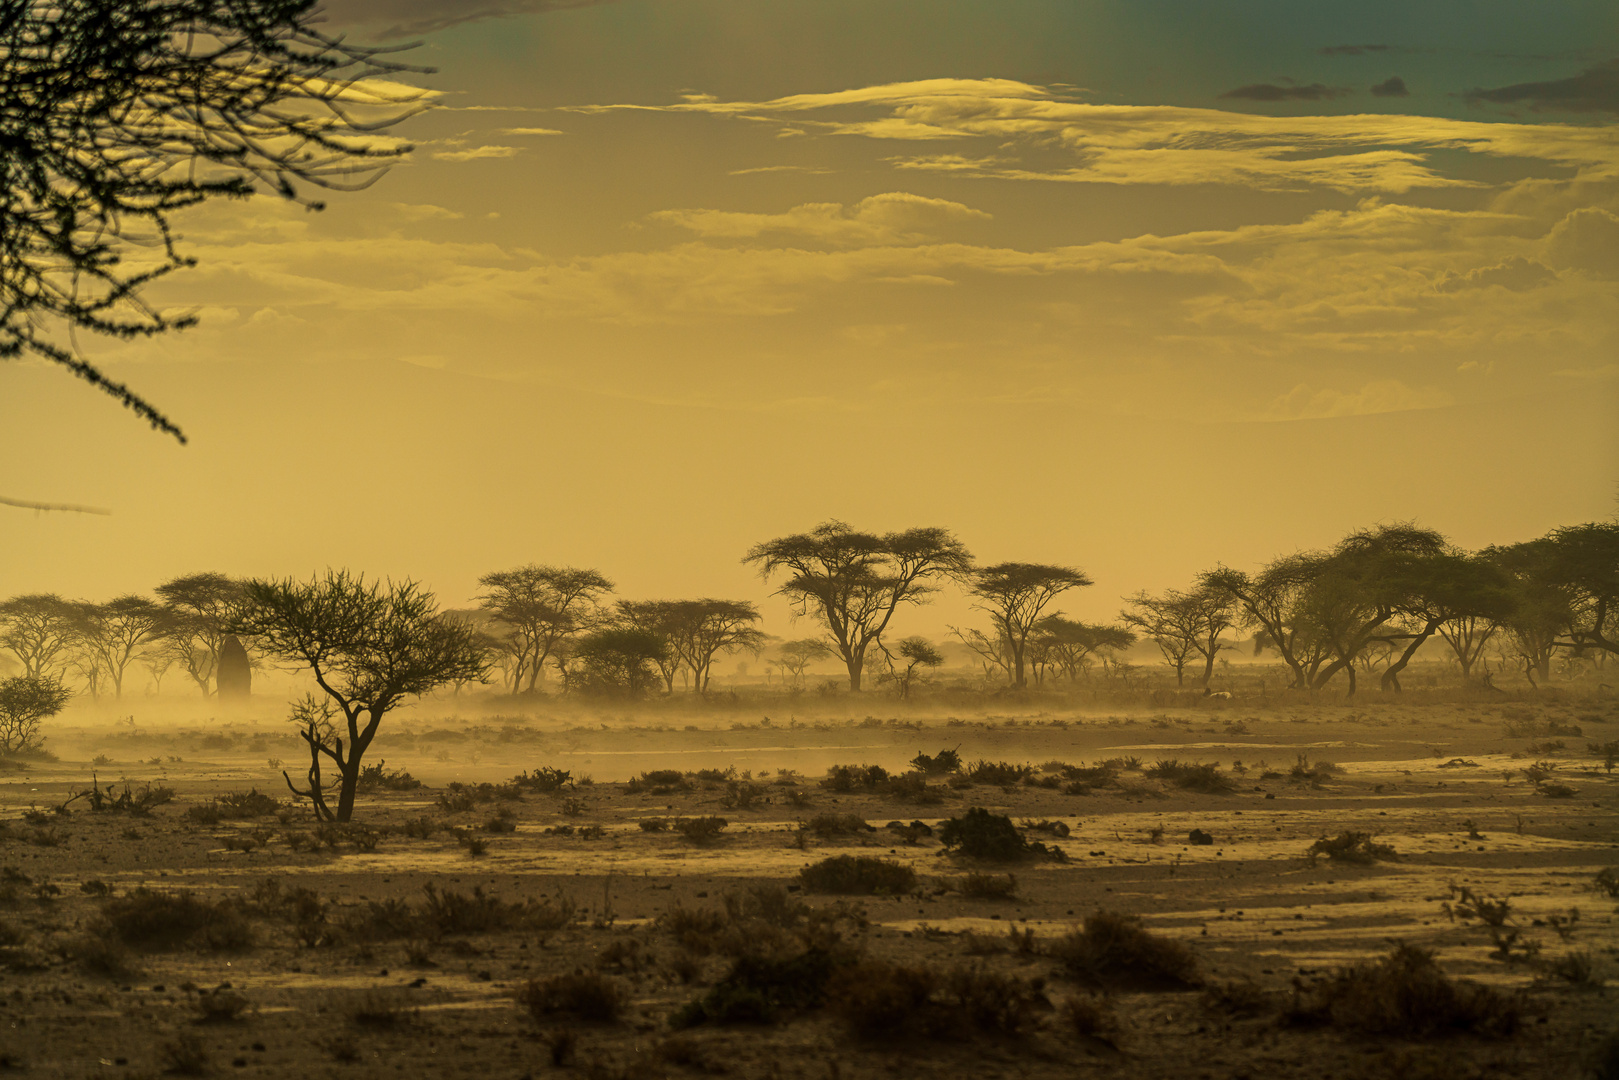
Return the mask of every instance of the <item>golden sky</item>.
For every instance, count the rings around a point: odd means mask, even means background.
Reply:
[[[1065,607],[1083,618],[1111,618],[1123,593],[1182,585],[1216,560],[1244,567],[1375,521],[1414,518],[1474,547],[1614,513],[1619,454],[1619,11],[1612,3],[1370,3],[1334,13],[1286,3],[1036,0],[629,0],[601,3],[340,0],[331,24],[360,36],[416,35],[441,107],[401,128],[418,150],[376,186],[313,214],[267,197],[188,212],[177,225],[199,268],[174,275],[153,297],[201,313],[201,327],[154,343],[86,342],[88,353],[179,421],[192,442],[176,446],[57,371],[21,362],[0,366],[0,494],[106,506],[110,516],[0,512],[0,593],[46,590],[99,599],[193,570],[304,575],[331,564],[427,581],[449,605],[465,604],[480,573],[532,561],[599,567],[629,596],[717,595],[763,601],[773,631],[796,632],[739,558],[748,545],[834,517],[871,530],[944,524],[981,558],[1077,564],[1098,583]],[[936,634],[965,613],[952,599],[902,628]]]

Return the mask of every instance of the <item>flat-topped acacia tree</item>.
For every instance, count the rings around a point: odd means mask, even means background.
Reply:
[[[351,820],[362,760],[387,713],[406,699],[454,682],[482,680],[489,668],[489,659],[475,632],[465,622],[439,614],[434,596],[414,582],[369,581],[345,571],[331,571],[306,583],[293,580],[249,580],[228,624],[231,633],[251,636],[261,653],[309,670],[327,700],[293,709],[310,752],[309,789],[301,791],[286,777],[292,792],[310,800],[320,816],[340,822]],[[337,809],[328,808],[320,777],[322,757],[332,762],[340,776]]]

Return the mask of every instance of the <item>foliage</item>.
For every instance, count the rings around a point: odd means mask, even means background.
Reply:
[[[838,855],[804,867],[798,875],[804,889],[809,892],[854,895],[896,895],[914,891],[916,884],[916,873],[910,866],[870,856]]]
[[[14,755],[36,749],[40,744],[39,729],[43,720],[56,714],[71,700],[72,692],[57,679],[49,676],[23,675],[0,681],[0,755]]]
[[[882,535],[860,532],[839,521],[826,521],[808,533],[784,537],[754,545],[742,560],[756,567],[764,579],[783,571],[787,577],[778,588],[799,614],[813,616],[827,628],[833,646],[846,665],[851,691],[860,691],[867,653],[881,637],[899,606],[918,604],[936,590],[935,580],[968,573],[972,557],[961,542],[943,528],[918,528]]]
[[[1053,944],[1050,951],[1072,977],[1098,988],[1129,990],[1156,990],[1185,989],[1202,984],[1196,956],[1184,945],[1147,931],[1137,917],[1099,909],[1086,917],[1082,928],[1076,928]]]
[[[997,635],[1008,644],[1010,651],[1012,684],[1019,689],[1026,685],[1025,664],[1028,640],[1051,602],[1065,591],[1094,584],[1084,573],[1071,567],[1013,562],[1006,562],[972,571],[967,591],[977,599],[977,605],[988,613]]]
[[[1030,841],[1020,833],[1009,817],[993,814],[984,808],[972,807],[962,817],[947,819],[940,827],[939,837],[945,847],[964,857],[988,861],[1007,862],[1039,858],[1051,858],[1061,860],[1064,856],[1059,849],[1049,848],[1043,843]]]
[[[172,950],[193,945],[216,950],[235,950],[247,947],[251,942],[251,931],[238,906],[228,901],[213,902],[188,892],[163,892],[140,887],[122,896],[109,899],[102,909],[102,916],[113,934],[126,945],[153,950]]]
[[[1507,1036],[1517,1029],[1521,1020],[1522,998],[1470,982],[1450,980],[1438,967],[1431,952],[1400,942],[1384,958],[1343,968],[1311,987],[1299,990],[1290,1017],[1296,1023],[1325,1023],[1367,1035],[1424,1038],[1457,1031],[1489,1036]]]
[[[312,697],[292,715],[311,754],[307,787],[301,792],[286,780],[294,792],[310,800],[321,815],[342,822],[350,820],[363,757],[388,712],[408,697],[423,694],[452,681],[481,679],[489,667],[472,631],[462,623],[439,616],[433,596],[412,581],[383,585],[339,570],[308,582],[256,580],[245,583],[243,601],[231,616],[229,630],[253,637],[260,649],[272,656],[307,668],[327,698],[318,702]],[[320,775],[321,758],[331,760],[341,776],[335,813],[327,808]],[[340,734],[334,727],[339,717],[345,726]]]
[[[1324,855],[1331,860],[1351,863],[1366,864],[1381,860],[1390,861],[1397,859],[1398,855],[1392,846],[1375,842],[1371,834],[1353,830],[1346,830],[1332,838],[1324,837],[1314,841],[1306,852],[1306,856],[1313,866],[1318,857]]]
[[[688,818],[676,818],[671,823],[672,828],[690,842],[701,845],[713,842],[728,825],[727,819],[715,816],[703,816]]]
[[[629,1001],[629,995],[621,983],[609,976],[591,972],[576,971],[546,979],[530,979],[523,984],[517,994],[517,999],[537,1021],[557,1015],[565,1015],[592,1022],[609,1023],[617,1020]]]
[[[124,339],[155,335],[193,325],[195,315],[166,313],[143,302],[144,287],[194,261],[180,253],[169,225],[171,214],[215,198],[244,198],[260,187],[319,210],[320,205],[299,194],[299,184],[346,190],[364,186],[407,149],[379,134],[422,104],[423,94],[363,82],[370,76],[407,70],[385,58],[386,50],[364,48],[318,31],[313,0],[252,0],[223,4],[205,0],[144,0],[115,4],[25,0],[7,5],[0,27],[0,138],[7,160],[0,255],[0,361],[29,352],[58,364],[123,403],[155,428],[185,440],[176,426],[145,400],[86,361],[70,337],[78,329]]]
[[[1146,770],[1146,775],[1153,778],[1165,780],[1178,788],[1211,794],[1230,792],[1235,786],[1232,780],[1220,772],[1215,764],[1184,763],[1174,759],[1160,759]]]
[[[962,764],[958,747],[954,749],[943,749],[931,757],[921,752],[908,763],[915,769],[928,776],[936,776],[954,773],[960,770]]]

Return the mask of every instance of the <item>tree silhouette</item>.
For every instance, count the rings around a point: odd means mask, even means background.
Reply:
[[[384,585],[339,570],[308,582],[251,580],[243,585],[243,596],[227,624],[228,633],[252,636],[262,651],[282,661],[307,669],[327,699],[311,699],[293,710],[311,757],[308,788],[300,792],[287,777],[289,789],[312,800],[320,815],[343,823],[351,819],[363,756],[375,738],[384,716],[407,697],[422,695],[449,683],[482,679],[489,667],[485,650],[464,621],[439,615],[433,595],[411,581]],[[322,757],[336,765],[340,778],[336,812],[327,807],[320,778]]]
[[[483,609],[510,634],[509,650],[513,658],[513,694],[523,691],[522,679],[527,675],[527,690],[533,692],[546,660],[554,658],[561,664],[559,650],[570,639],[596,626],[600,620],[598,605],[602,597],[613,590],[613,583],[594,570],[531,564],[513,570],[488,573],[478,580],[486,591],[477,597]]]
[[[60,366],[119,401],[158,430],[186,441],[179,427],[138,393],[106,376],[79,349],[80,330],[119,339],[148,337],[191,326],[196,316],[158,311],[143,300],[145,286],[195,261],[178,250],[170,222],[174,213],[215,198],[244,198],[262,189],[319,210],[307,188],[353,190],[366,186],[408,148],[382,136],[386,129],[428,104],[420,91],[368,79],[413,70],[387,58],[398,50],[360,47],[316,30],[316,0],[6,0],[0,3],[0,169],[5,172],[0,221],[0,361],[30,352]]]
[[[1009,645],[1013,686],[1021,689],[1026,686],[1025,655],[1028,639],[1051,601],[1064,592],[1074,588],[1088,586],[1093,583],[1083,572],[1073,568],[1055,565],[1008,562],[973,571],[968,591],[978,599],[978,606],[989,613],[996,632]]]
[[[903,604],[919,604],[936,590],[935,579],[964,576],[971,568],[971,555],[960,541],[943,528],[920,528],[884,534],[858,532],[843,522],[827,521],[810,532],[767,541],[751,548],[741,561],[755,565],[764,579],[781,570],[789,575],[776,591],[789,599],[797,614],[813,616],[828,629],[832,645],[846,665],[851,691],[860,691],[866,654],[886,630],[896,610]]]

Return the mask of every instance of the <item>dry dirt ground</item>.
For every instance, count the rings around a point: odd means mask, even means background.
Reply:
[[[362,795],[351,829],[324,828],[291,801],[271,757],[297,770],[296,744],[275,723],[52,732],[59,760],[0,775],[0,1065],[36,1076],[267,1075],[271,1076],[892,1077],[1614,1077],[1618,960],[1617,899],[1597,878],[1619,862],[1619,782],[1588,747],[1619,740],[1619,709],[1613,703],[1251,708],[1241,703],[1155,715],[1052,714],[963,720],[640,723],[629,717],[581,726],[398,719],[371,753],[425,785]],[[1434,950],[1446,976],[1498,990],[1516,1026],[1414,1035],[1321,1007],[1334,972],[1387,955],[1394,941]],[[1138,917],[1146,931],[1188,946],[1197,963],[1180,984],[1071,963],[1074,928],[1098,910]],[[935,775],[922,796],[822,786],[831,764],[876,764],[900,773],[914,754],[958,747],[961,758],[1035,765],[1030,782],[976,783]],[[1067,858],[979,864],[944,850],[940,824],[974,806],[1025,824],[1024,835],[1061,850]],[[832,895],[802,888],[800,869],[837,855],[873,856],[914,869],[916,881],[886,895]],[[1366,862],[1305,857],[1311,843],[1349,830],[1365,832],[1395,855]],[[115,795],[171,788],[173,799],[143,813],[70,797],[88,788],[92,770]],[[1189,791],[1152,766],[1163,759],[1218,764],[1230,790]],[[710,816],[729,824],[705,843],[642,822]],[[549,792],[504,783],[540,767],[567,770],[574,782]],[[963,895],[971,873],[1016,877],[1008,898]],[[1057,767],[1112,761],[1114,780],[1076,784]],[[283,806],[222,804],[216,798],[257,788]],[[684,779],[625,783],[651,770],[681,770]],[[844,814],[875,828],[836,832]]]

